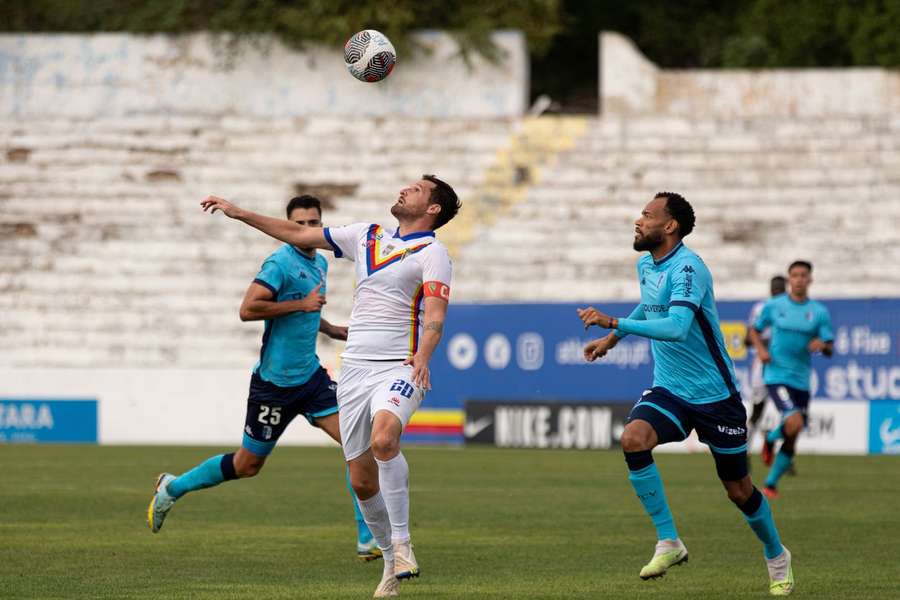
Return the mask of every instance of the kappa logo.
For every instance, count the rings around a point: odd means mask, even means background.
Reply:
[[[309,277],[306,272],[302,271],[299,274],[299,278],[304,279],[308,279]]]
[[[682,272],[691,273],[695,273],[695,271],[692,266],[686,264],[682,270]]]

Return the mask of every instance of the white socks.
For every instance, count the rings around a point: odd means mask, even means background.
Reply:
[[[393,564],[393,550],[391,540],[391,527],[390,518],[381,491],[370,498],[366,500],[358,499],[359,506],[365,521],[383,554],[385,564],[389,563]]]
[[[673,540],[667,539],[658,541],[655,547],[654,557],[674,550],[686,549],[680,538]]]
[[[767,559],[766,561],[770,579],[773,581],[784,581],[788,576],[791,560],[791,555],[787,548],[783,546],[783,552],[779,555],[772,559]]]
[[[402,542],[408,542],[410,538],[409,527],[409,484],[408,480],[409,470],[407,462],[401,451],[392,459],[385,461],[376,459],[379,469],[379,484],[390,519],[392,540]]]

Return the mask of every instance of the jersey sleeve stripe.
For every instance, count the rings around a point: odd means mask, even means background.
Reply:
[[[717,344],[711,325],[702,310],[696,311],[696,320],[700,328],[709,351],[722,378],[730,394],[735,396],[738,392],[736,386],[730,374],[726,363]]]
[[[678,300],[670,303],[670,308],[676,306],[680,306],[689,308],[695,312],[699,312],[700,308],[699,306],[691,302],[682,300]]]
[[[326,240],[332,247],[334,254],[336,258],[341,258],[343,255],[343,253],[339,246],[335,243],[331,235],[328,227],[325,227],[323,231]]]
[[[256,277],[253,282],[266,288],[270,291],[277,296],[278,292],[272,285],[265,281]]]

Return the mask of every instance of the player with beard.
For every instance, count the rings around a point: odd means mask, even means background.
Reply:
[[[451,264],[447,249],[435,238],[435,231],[455,217],[460,205],[453,188],[433,175],[423,175],[421,179],[404,188],[390,211],[399,223],[395,230],[366,222],[341,227],[311,228],[249,212],[213,195],[200,202],[204,210],[220,211],[288,244],[334,251],[335,256],[355,261],[356,285],[347,341],[337,391],[341,439],[351,478],[364,517],[381,550],[385,563],[382,579],[375,591],[375,597],[397,596],[400,580],[420,575],[410,542],[408,465],[400,449],[400,435],[430,387],[429,361],[441,337],[450,294]]]
[[[747,465],[746,412],[740,396],[732,365],[720,330],[711,274],[699,256],[682,243],[683,238],[693,231],[695,219],[691,205],[679,194],[662,191],[645,207],[635,225],[634,250],[648,252],[636,262],[642,300],[628,318],[617,319],[592,308],[577,311],[585,326],[597,325],[615,331],[586,345],[583,352],[588,362],[604,356],[624,336],[632,334],[650,338],[654,360],[653,383],[631,410],[621,440],[632,486],[656,528],[658,540],[653,558],[639,573],[644,580],[663,576],[670,567],[686,562],[689,553],[678,534],[651,451],[659,444],[683,440],[695,429],[701,442],[709,446],[720,478],[730,500],[743,512],[747,522],[763,544],[770,582],[770,594],[779,596],[791,594],[794,586],[790,552],[782,545],[767,500],[751,481]]]

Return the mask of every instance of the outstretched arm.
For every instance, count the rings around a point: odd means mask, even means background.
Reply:
[[[686,340],[692,323],[694,319],[694,309],[685,306],[677,305],[670,307],[668,316],[661,319],[652,320],[616,319],[617,331],[633,334],[662,341],[676,341],[680,342]]]
[[[619,333],[632,334],[663,341],[685,341],[694,318],[694,309],[681,305],[675,305],[670,307],[668,316],[662,319],[650,320],[626,318],[621,320],[607,315],[592,308],[587,310],[592,311],[589,316],[580,314],[586,325],[597,325],[603,328],[616,330],[615,336],[619,338]]]
[[[214,196],[208,196],[200,203],[203,210],[213,213],[219,210],[229,217],[243,222],[278,240],[303,248],[316,248],[328,250],[333,250],[332,245],[325,239],[323,228],[303,226],[288,220],[278,219],[265,216],[245,210],[221,198]]]

